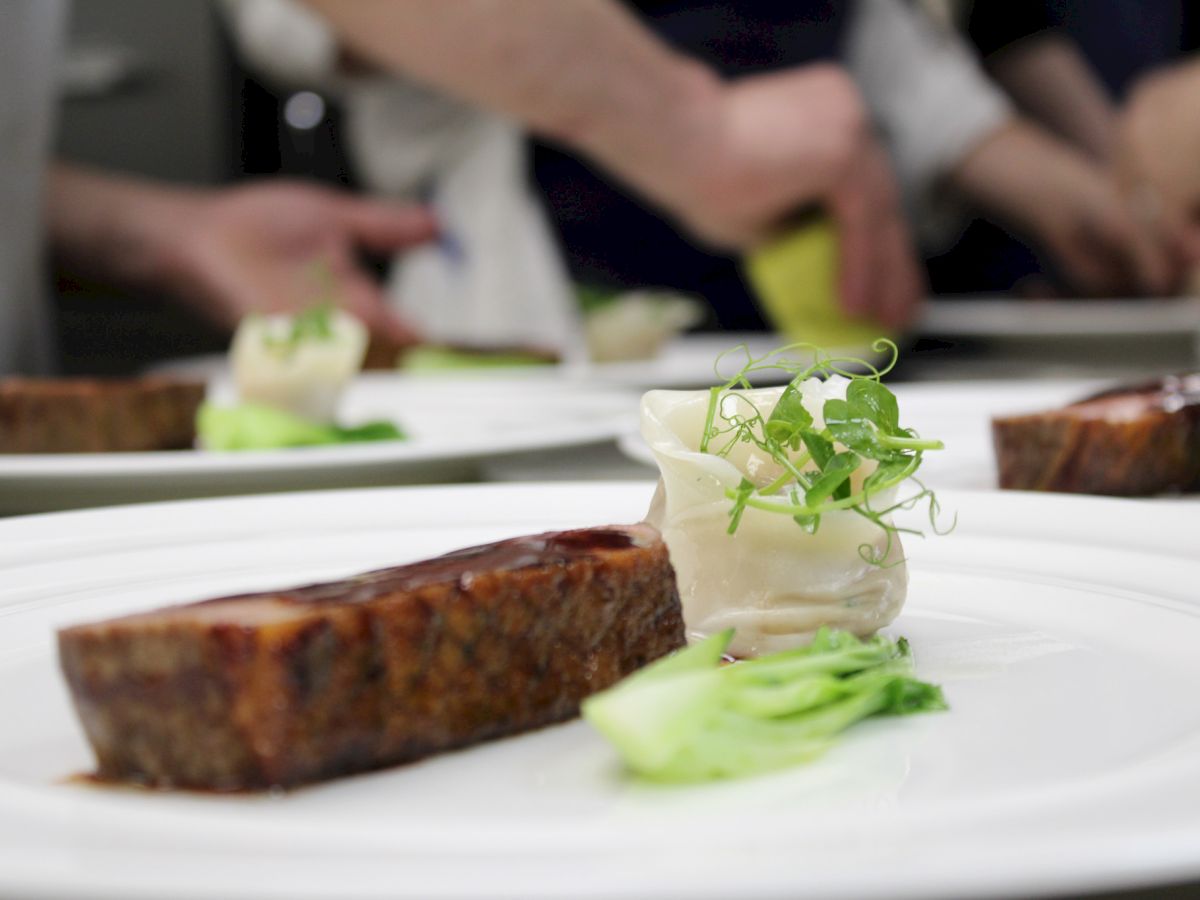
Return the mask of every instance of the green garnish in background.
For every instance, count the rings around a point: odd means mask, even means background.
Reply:
[[[630,770],[647,779],[666,782],[692,782],[748,775],[812,760],[829,748],[838,734],[861,719],[878,715],[903,715],[947,709],[940,687],[915,679],[908,642],[877,636],[864,641],[847,632],[821,628],[809,646],[722,666],[722,659],[734,632],[728,629],[653,664],[583,702],[582,715],[613,744]]]
[[[330,340],[334,337],[333,322],[333,315],[336,308],[332,301],[323,301],[293,315],[287,335],[281,338],[275,338],[269,335],[264,335],[264,342],[268,348],[279,353],[291,353],[300,345],[308,341]]]
[[[401,370],[408,372],[437,372],[478,369],[555,365],[554,360],[532,352],[522,352],[518,350],[489,352],[466,350],[447,347],[418,345],[404,351],[400,364]]]
[[[402,440],[407,436],[394,423],[381,421],[348,428],[314,422],[272,407],[253,404],[224,407],[206,403],[199,410],[197,416],[197,433],[206,449],[221,451],[260,450],[379,441]]]
[[[806,532],[817,532],[823,514],[847,508],[877,524],[890,538],[883,551],[865,544],[859,551],[867,561],[882,565],[890,552],[892,536],[899,532],[921,534],[911,529],[899,529],[885,519],[892,512],[928,500],[931,523],[936,533],[937,498],[921,484],[919,493],[876,510],[871,499],[913,477],[920,466],[925,451],[943,449],[942,441],[925,439],[901,425],[896,397],[880,380],[897,362],[898,349],[892,341],[880,338],[872,346],[878,352],[890,352],[891,360],[881,368],[859,358],[830,356],[814,344],[795,343],[756,359],[744,345],[733,350],[746,353],[746,363],[722,384],[711,388],[700,450],[707,453],[714,439],[727,438],[717,455],[725,456],[740,442],[752,443],[781,466],[784,474],[770,484],[759,486],[745,478],[726,494],[733,503],[728,531],[734,534],[747,507],[791,516]],[[750,376],[757,371],[781,368],[794,374],[771,413],[764,417],[743,394],[739,406],[752,408],[748,416],[735,411],[727,416],[721,409],[723,397],[732,389],[751,388]],[[836,374],[850,379],[845,399],[827,399],[823,408],[824,427],[819,430],[802,400],[805,379]],[[876,464],[857,491],[853,491],[851,477],[869,461]],[[800,363],[788,360],[783,354],[799,350],[812,356],[813,362]]]
[[[621,289],[589,283],[578,283],[574,286],[580,310],[586,314],[600,310],[614,302],[621,293]]]

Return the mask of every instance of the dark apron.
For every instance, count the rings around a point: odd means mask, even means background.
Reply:
[[[739,272],[736,259],[703,250],[597,170],[555,147],[535,145],[534,173],[563,246],[574,279],[583,283],[624,288],[663,286],[697,294],[707,298],[719,327],[744,331],[764,327],[762,317]],[[742,0],[738,2],[655,2],[644,0],[633,5],[648,27],[666,42],[731,78],[834,58],[840,46],[848,2],[779,2],[775,0]]]

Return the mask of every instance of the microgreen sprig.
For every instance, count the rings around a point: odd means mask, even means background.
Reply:
[[[901,426],[897,398],[882,382],[882,377],[894,368],[899,354],[894,342],[880,338],[871,349],[890,356],[882,368],[860,358],[832,355],[812,344],[796,343],[756,358],[744,344],[720,356],[714,368],[724,383],[711,388],[699,450],[708,453],[715,442],[721,442],[716,455],[727,456],[738,443],[751,443],[777,463],[782,473],[768,484],[759,486],[746,477],[725,493],[732,502],[728,532],[734,534],[747,508],[789,515],[807,532],[816,533],[824,514],[848,509],[876,524],[888,537],[883,549],[865,544],[858,550],[865,561],[882,566],[890,554],[896,533],[921,533],[895,526],[886,518],[897,509],[910,509],[927,500],[933,531],[940,533],[935,519],[938,509],[935,494],[914,478],[926,451],[943,449],[942,441],[921,438],[914,430]],[[793,375],[771,412],[765,415],[743,394],[734,403],[725,402],[732,390],[752,388],[751,375],[780,368]],[[849,379],[845,398],[826,399],[822,409],[823,427],[819,427],[802,400],[806,379],[837,374]],[[871,502],[910,479],[920,488],[917,493],[880,509]],[[733,375],[721,376],[725,361],[741,352],[746,359]],[[864,469],[861,485],[855,488],[853,475]],[[788,356],[800,352],[808,359],[802,362]]]
[[[292,316],[289,329],[285,335],[277,337],[268,333],[264,333],[264,342],[269,349],[282,354],[291,354],[302,344],[311,341],[325,341],[334,338],[334,315],[336,308],[337,288],[332,269],[328,263],[318,259],[310,265],[308,271],[310,278],[318,285],[317,298],[311,305]]]

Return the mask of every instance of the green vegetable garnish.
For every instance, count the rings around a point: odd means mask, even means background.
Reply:
[[[915,679],[907,641],[878,636],[863,641],[846,632],[821,628],[809,646],[728,665],[720,664],[734,632],[727,630],[649,666],[607,690],[586,699],[582,706],[583,716],[613,744],[629,768],[641,777],[664,782],[690,782],[747,775],[811,760],[826,750],[838,734],[861,719],[876,715],[901,715],[947,709],[940,687]]]
[[[881,565],[890,553],[892,537],[899,532],[921,534],[915,530],[897,528],[887,518],[891,512],[928,500],[931,525],[938,532],[936,495],[918,482],[919,492],[882,508],[872,507],[872,499],[916,475],[925,451],[944,449],[941,441],[921,438],[915,431],[901,426],[896,396],[880,381],[896,364],[899,350],[891,340],[879,339],[872,346],[878,352],[890,352],[891,358],[882,369],[861,358],[831,356],[812,344],[796,343],[755,359],[744,345],[734,349],[746,353],[746,363],[722,384],[711,389],[700,450],[726,457],[738,443],[751,443],[778,463],[784,474],[769,484],[759,486],[744,478],[737,488],[725,490],[732,503],[728,533],[735,532],[747,508],[789,515],[808,532],[818,531],[822,515],[837,510],[851,510],[878,525],[889,537],[883,549],[864,545],[859,552],[867,561]],[[737,410],[723,411],[723,399],[730,390],[752,387],[750,376],[757,371],[781,368],[794,374],[770,414],[765,416],[743,395]],[[815,376],[826,377],[837,374],[850,379],[845,399],[827,399],[823,406],[824,427],[817,429],[813,416],[803,404],[804,381]],[[812,356],[813,362],[800,363],[789,360],[783,354],[798,350]],[[870,470],[856,490],[853,486],[853,476],[869,464]],[[719,450],[709,450],[711,443],[724,438]]]
[[[314,340],[330,340],[334,337],[333,316],[336,306],[330,301],[323,301],[292,316],[289,331],[284,337],[274,337],[269,334],[264,334],[263,341],[268,348],[280,354],[291,354],[300,344]]]
[[[554,361],[546,356],[517,350],[490,352],[473,351],[434,346],[417,346],[404,351],[400,367],[405,372],[432,372],[486,368],[497,368],[553,365]]]
[[[607,306],[617,299],[621,292],[620,289],[588,283],[579,283],[575,287],[580,309],[585,313],[595,312]]]
[[[313,422],[272,407],[252,404],[224,407],[206,403],[199,410],[197,416],[197,433],[206,448],[220,451],[257,450],[406,439],[404,432],[391,422],[378,421],[348,428]]]

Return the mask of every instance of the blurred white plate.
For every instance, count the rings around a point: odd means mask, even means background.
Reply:
[[[1200,337],[1200,298],[1031,300],[1008,298],[947,297],[930,300],[915,331],[925,337],[1024,338],[1041,339],[1103,337],[1176,337],[1186,334]]]
[[[582,445],[611,439],[636,424],[637,395],[616,389],[543,380],[413,378],[387,373],[368,373],[357,379],[343,398],[342,418],[347,424],[380,419],[397,422],[409,435],[409,440],[280,450],[218,453],[199,450],[143,453],[0,455],[0,513],[33,512],[208,495],[471,479],[482,462],[515,453]],[[209,396],[228,398],[231,392],[221,379],[214,380]]]
[[[651,360],[568,365],[563,367],[564,373],[571,377],[590,382],[644,389],[660,388],[673,389],[703,388],[723,382],[738,371],[746,359],[746,352],[734,349],[743,344],[752,357],[763,357],[788,344],[788,338],[772,333],[742,333],[726,332],[684,335],[668,343],[657,357]],[[829,355],[873,362],[881,360],[881,355],[866,345],[825,349]],[[754,374],[754,383],[761,385],[786,382],[791,376],[783,369],[767,369]],[[804,355],[793,351],[788,357],[804,362]],[[721,360],[719,376],[716,366],[723,353],[727,355]]]
[[[0,522],[0,749],[0,895],[30,897],[171,898],[454,897],[986,897],[1081,892],[1200,877],[1200,712],[1193,687],[1200,682],[1200,533],[1185,508],[1092,498],[960,493],[942,498],[960,524],[950,537],[905,540],[912,564],[908,606],[889,632],[910,637],[921,675],[945,686],[949,713],[864,723],[813,765],[753,779],[683,788],[643,786],[623,776],[609,747],[579,721],[383,772],[334,781],[279,797],[166,794],[93,788],[62,781],[91,764],[55,664],[53,632],[59,626],[180,601],[333,577],[519,533],[638,519],[650,501],[650,485],[611,483],[417,488],[238,498],[81,512]]]

